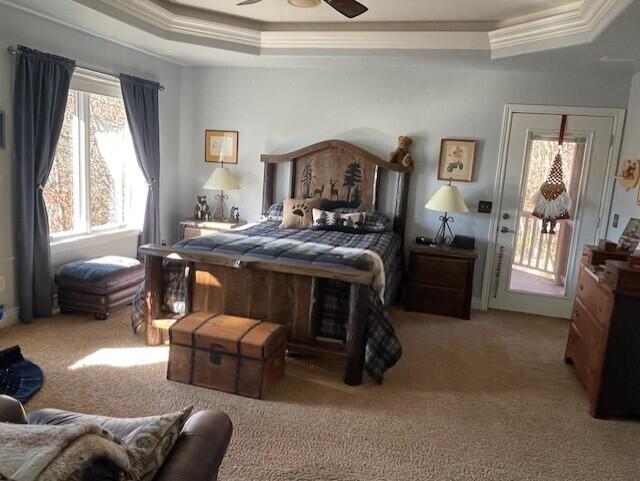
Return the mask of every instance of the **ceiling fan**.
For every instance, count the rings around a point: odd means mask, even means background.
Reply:
[[[323,0],[329,5],[343,15],[349,18],[354,18],[368,11],[368,8],[355,0]],[[292,6],[304,8],[319,6],[322,0],[287,0]],[[258,3],[263,0],[244,0],[237,4],[240,6],[249,5]]]

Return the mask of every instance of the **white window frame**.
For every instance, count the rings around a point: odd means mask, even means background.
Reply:
[[[123,223],[95,227],[91,227],[90,216],[90,202],[91,198],[89,160],[90,156],[89,133],[89,117],[90,113],[89,100],[89,94],[95,94],[122,98],[121,88],[119,79],[103,74],[78,68],[74,72],[69,89],[75,97],[74,107],[77,121],[73,125],[78,143],[74,148],[74,230],[50,234],[50,246],[66,244],[75,240],[89,239],[98,236],[125,234],[138,234],[140,230],[132,227],[126,223],[126,217]]]

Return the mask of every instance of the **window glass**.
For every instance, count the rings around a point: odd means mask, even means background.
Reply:
[[[49,217],[50,234],[54,237],[78,235],[122,228],[141,228],[144,214],[147,186],[137,162],[122,98],[70,89],[62,132],[58,144],[51,173],[44,190],[44,195]]]
[[[78,144],[78,119],[76,113],[76,101],[74,93],[70,92],[68,96],[63,126],[59,138],[52,168],[45,187],[43,193],[48,212],[49,227],[51,234],[72,232],[80,228],[77,221],[80,214],[79,209],[79,199]]]

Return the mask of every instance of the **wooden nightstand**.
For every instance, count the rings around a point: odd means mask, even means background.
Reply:
[[[222,231],[234,230],[247,224],[247,221],[229,222],[201,221],[193,219],[188,219],[179,222],[179,229],[181,239],[186,239],[203,236]]]
[[[468,319],[470,318],[474,267],[477,254],[476,250],[470,250],[442,247],[414,245],[410,250],[410,257],[408,277],[407,300],[406,308],[410,311],[424,312]]]

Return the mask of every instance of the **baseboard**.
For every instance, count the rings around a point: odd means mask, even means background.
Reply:
[[[482,301],[480,297],[472,297],[471,306],[473,311],[474,310],[484,310],[486,309],[482,309]]]
[[[18,323],[19,319],[19,307],[12,307],[14,308],[9,308],[5,310],[4,314],[4,318],[0,322],[0,329],[2,329]]]

